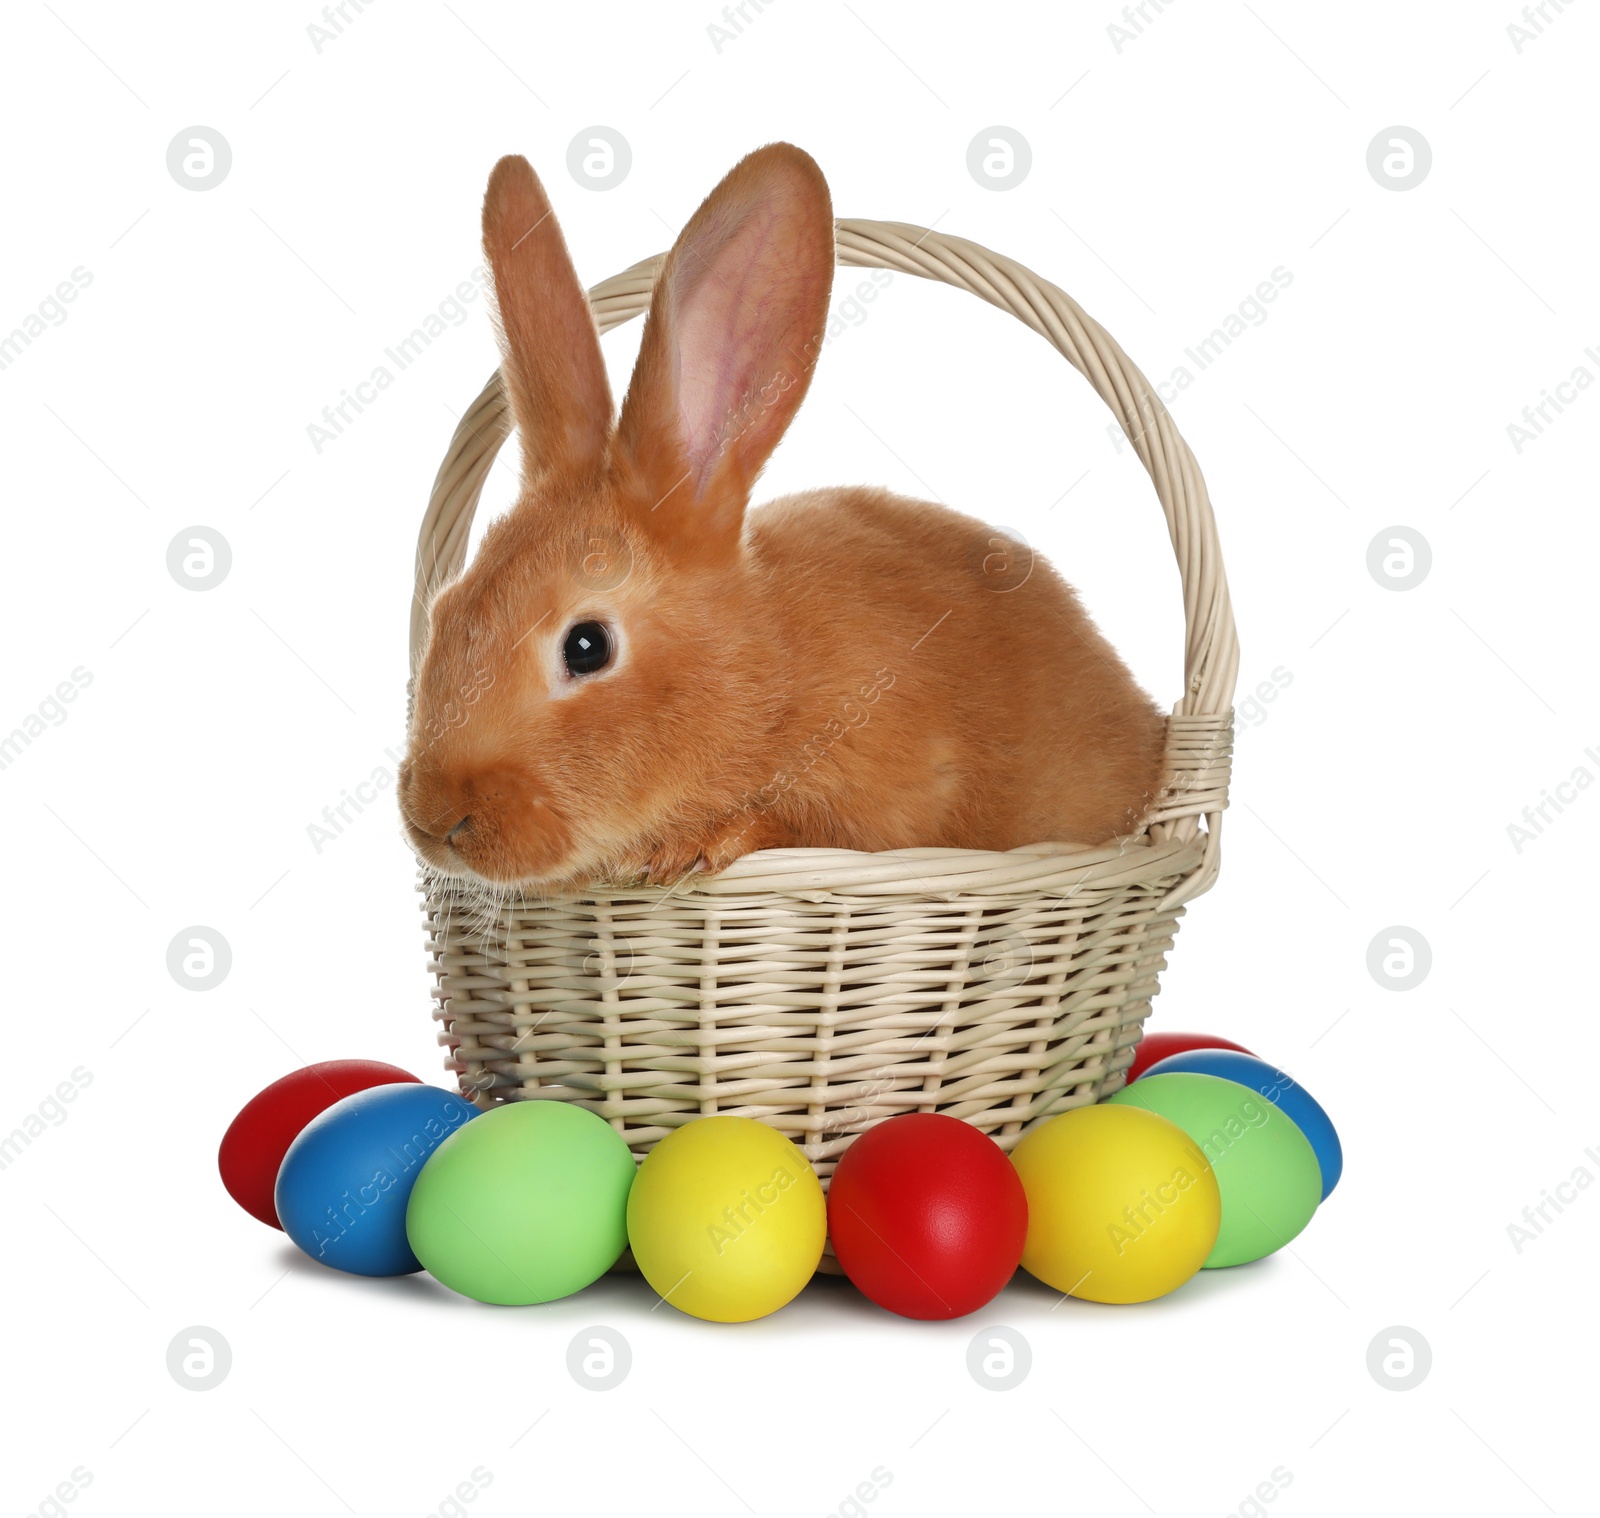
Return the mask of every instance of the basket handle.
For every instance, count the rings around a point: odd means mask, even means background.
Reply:
[[[1152,828],[1192,837],[1202,815],[1208,819],[1208,867],[1183,895],[1199,894],[1215,871],[1216,832],[1226,795],[1230,710],[1239,665],[1237,637],[1213,511],[1199,466],[1146,377],[1105,330],[1062,290],[1013,261],[966,240],[906,224],[846,218],[835,223],[837,260],[843,266],[890,269],[960,287],[1013,315],[1047,340],[1088,380],[1119,422],[1154,484],[1168,527],[1182,583],[1186,629],[1184,694],[1175,706],[1169,749],[1183,748],[1189,755],[1178,764],[1185,783],[1154,816]],[[496,370],[460,421],[435,481],[419,534],[409,640],[413,678],[425,646],[430,601],[463,567],[471,524],[487,473],[512,427],[508,404]],[[599,330],[603,333],[646,311],[662,254],[636,264],[592,289],[588,294]]]

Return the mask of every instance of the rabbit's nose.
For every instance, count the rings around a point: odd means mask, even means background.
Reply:
[[[399,801],[403,818],[416,835],[436,842],[453,843],[470,830],[474,820],[471,810],[472,799],[455,786],[442,786],[435,777],[421,775],[412,769],[400,776]]]

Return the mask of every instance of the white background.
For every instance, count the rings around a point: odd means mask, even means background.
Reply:
[[[1593,215],[1595,10],[1571,4],[1517,50],[1511,1],[1308,8],[1274,0],[1173,3],[1117,49],[1112,3],[933,11],[905,0],[775,0],[718,51],[712,2],[555,7],[375,0],[318,52],[312,5],[18,3],[6,12],[0,333],[18,325],[80,266],[93,281],[0,375],[8,574],[0,731],[20,725],[80,666],[93,680],[0,775],[8,847],[9,1053],[0,1072],[0,1133],[24,1124],[79,1067],[92,1078],[0,1174],[6,1245],[7,1512],[32,1513],[77,1469],[73,1513],[428,1514],[475,1478],[474,1514],[585,1506],[664,1513],[833,1514],[881,1466],[873,1512],[1243,1513],[1268,1481],[1275,1513],[1592,1511],[1593,1260],[1600,1190],[1588,1188],[1518,1253],[1506,1228],[1580,1166],[1599,1178],[1591,905],[1600,795],[1588,788],[1518,851],[1506,829],[1600,747],[1593,667],[1594,389],[1518,453],[1506,427],[1581,364],[1600,377]],[[1241,696],[1280,673],[1278,697],[1243,714],[1222,882],[1191,909],[1151,1025],[1228,1033],[1299,1075],[1343,1128],[1346,1179],[1291,1251],[1135,1309],[1066,1302],[1022,1277],[977,1319],[937,1326],[896,1321],[830,1282],[768,1321],[730,1330],[676,1316],[633,1278],[536,1310],[482,1308],[421,1277],[373,1283],[325,1273],[231,1205],[215,1176],[217,1139],[247,1096],[298,1063],[350,1054],[392,1060],[440,1082],[410,858],[386,796],[317,853],[306,829],[400,747],[414,532],[449,431],[496,361],[482,300],[320,454],[306,428],[472,272],[483,181],[499,154],[524,151],[543,174],[587,282],[659,250],[738,156],[775,137],[805,145],[829,174],[838,213],[931,224],[1003,250],[1065,286],[1161,379],[1280,265],[1293,283],[1173,406],[1214,494],[1244,647]],[[1085,384],[1023,327],[959,293],[898,277],[826,352],[812,397],[763,488],[878,481],[1023,530],[1057,560],[1163,701],[1181,687],[1177,576],[1148,484]],[[613,1392],[580,1390],[564,1367],[568,1340],[597,1323],[629,1339],[633,1373]],[[990,1322],[1027,1336],[1033,1370],[1015,1391],[983,1390],[966,1371],[967,1343]],[[632,144],[631,174],[603,194],[568,175],[567,144],[598,123]],[[168,1376],[167,1343],[194,1324],[232,1345],[231,1375],[202,1394]],[[190,924],[227,938],[232,973],[203,994],[174,983],[166,946]],[[197,194],[168,174],[168,142],[198,123],[232,145],[228,178]],[[1402,1394],[1368,1374],[1368,1343],[1395,1324],[1432,1345],[1432,1374]],[[968,174],[967,144],[999,123],[1031,143],[1029,177],[998,193]],[[1368,143],[1398,123],[1432,145],[1429,177],[1397,193],[1368,173]],[[168,542],[199,524],[232,546],[229,577],[196,593],[167,572]],[[1397,524],[1431,545],[1428,578],[1397,592],[1368,573],[1368,543]],[[1393,926],[1432,946],[1429,977],[1398,993],[1368,973],[1368,943]],[[607,339],[620,387],[637,331]]]

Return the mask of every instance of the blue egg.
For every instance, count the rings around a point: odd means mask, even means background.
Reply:
[[[405,1219],[411,1190],[427,1159],[443,1140],[478,1115],[478,1110],[458,1095],[434,1087],[408,1083],[376,1086],[344,1098],[315,1117],[292,1142],[279,1168],[274,1199],[279,1221],[292,1240],[311,1257],[335,1269],[362,1276],[393,1276],[415,1272],[423,1268],[407,1242]]]
[[[1342,1171],[1342,1148],[1335,1128],[1322,1106],[1287,1074],[1252,1056],[1221,1049],[1195,1049],[1170,1056],[1150,1066],[1140,1078],[1166,1073],[1200,1073],[1231,1080],[1252,1089],[1278,1106],[1299,1128],[1312,1147],[1321,1171],[1323,1200],[1334,1190]]]

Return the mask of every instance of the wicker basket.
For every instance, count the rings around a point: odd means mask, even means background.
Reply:
[[[902,1111],[941,1111],[969,1121],[1009,1149],[1033,1122],[1106,1096],[1121,1087],[1185,903],[1214,882],[1229,775],[1237,643],[1213,515],[1197,464],[1150,385],[1113,340],[1064,293],[1013,262],[966,241],[903,224],[841,219],[836,226],[838,263],[936,279],[976,294],[1034,328],[1090,381],[1130,437],[1164,509],[1182,580],[1186,623],[1185,691],[1170,717],[1164,795],[1141,832],[1090,852],[1043,844],[1002,853],[922,848],[882,853],[793,848],[749,854],[719,875],[671,888],[623,888],[595,897],[516,901],[492,913],[460,882],[425,885],[425,918],[447,1065],[481,1107],[509,1099],[575,1101],[608,1119],[640,1156],[675,1127],[710,1112],[756,1117],[792,1137],[826,1181],[841,1152],[868,1126]],[[481,486],[512,424],[497,373],[457,427],[420,531],[411,636],[413,674],[425,640],[430,599],[460,571]],[[602,333],[646,311],[659,256],[596,286],[589,298]]]

